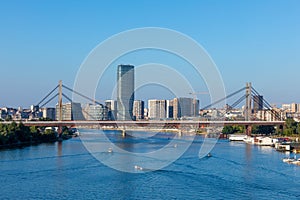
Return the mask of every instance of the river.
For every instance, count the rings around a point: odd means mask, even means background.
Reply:
[[[198,152],[204,139],[200,136],[196,136],[195,140],[183,156],[165,168],[155,171],[144,173],[128,173],[109,168],[89,153],[83,144],[80,138],[74,138],[66,141],[27,147],[20,149],[0,150],[0,199],[300,199],[300,166],[290,165],[282,162],[282,158],[286,156],[270,147],[261,147],[238,142],[230,142],[226,140],[219,140],[211,152],[211,157],[199,159]],[[119,136],[119,133],[112,131],[106,131],[111,140],[120,144],[130,144],[131,151],[142,152],[149,151],[166,144],[171,139],[163,134],[152,137],[151,141],[144,139],[138,141],[130,136],[125,139]],[[97,130],[81,130],[82,135],[92,133],[97,135]]]

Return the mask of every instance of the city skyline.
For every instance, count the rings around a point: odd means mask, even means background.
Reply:
[[[1,199],[192,199],[259,199],[275,197],[279,199],[300,199],[300,93],[298,87],[300,83],[300,0],[187,0],[138,0],[132,1],[106,0],[0,0],[0,62],[1,76],[0,115]]]
[[[37,97],[42,96],[53,87],[59,79],[63,79],[67,85],[72,86],[79,68],[84,59],[95,46],[112,35],[130,29],[144,27],[162,27],[176,30],[189,36],[203,46],[213,59],[221,73],[227,93],[231,93],[243,86],[246,81],[252,82],[270,103],[274,103],[278,105],[300,101],[300,94],[297,90],[300,61],[297,53],[300,52],[299,1],[264,1],[238,2],[234,1],[218,2],[192,1],[183,4],[178,1],[166,2],[153,1],[155,2],[139,1],[130,7],[126,6],[126,15],[122,14],[126,2],[81,2],[71,3],[67,1],[62,2],[8,1],[1,2],[0,23],[2,30],[0,34],[0,63],[3,76],[1,90],[4,94],[0,100],[0,106],[16,107],[20,106],[27,107],[39,100]],[[118,59],[118,63],[131,63],[137,67],[147,61],[142,57],[128,57]],[[110,99],[110,94],[103,92],[97,99]],[[158,90],[158,98],[164,97],[165,90]],[[177,68],[181,68],[171,58],[169,64]],[[206,87],[200,84],[196,91],[205,91]],[[157,57],[153,53],[152,60],[162,61],[162,57]],[[153,98],[149,96],[144,99]],[[170,95],[164,98],[169,99]],[[113,73],[110,77],[115,77]]]
[[[0,107],[0,120],[51,120],[66,121],[79,120],[98,120],[102,121],[111,120],[123,121],[140,120],[161,120],[168,119],[181,120],[202,118],[207,120],[212,118],[225,117],[228,119],[244,119],[248,121],[252,119],[257,119],[267,121],[272,121],[276,119],[283,119],[291,117],[298,121],[300,115],[299,111],[300,106],[296,103],[288,104],[282,104],[281,108],[272,106],[252,87],[251,83],[246,83],[246,87],[226,96],[203,108],[199,107],[200,102],[196,97],[195,93],[193,98],[176,96],[174,99],[148,99],[148,106],[145,107],[144,100],[135,100],[135,93],[137,90],[136,83],[135,66],[127,64],[119,64],[117,67],[117,82],[116,80],[117,95],[116,99],[106,99],[104,103],[101,103],[94,98],[83,94],[62,84],[62,80],[60,80],[58,85],[49,93],[36,105],[31,105],[29,110],[21,107],[15,108]],[[218,107],[219,102],[237,95],[244,90],[245,93],[242,97],[231,105],[227,104],[222,107]],[[76,102],[76,99],[71,99],[64,93],[63,88],[74,94],[79,95],[90,102]],[[58,96],[58,102],[54,109],[46,105],[54,99]],[[240,108],[236,107],[244,100],[245,104]],[[63,104],[62,97],[70,101]]]
[[[31,104],[27,106],[23,106],[19,105],[15,106],[8,106],[6,105],[0,106],[0,110],[2,108],[27,109],[32,109],[32,107],[39,107],[40,109],[49,108],[54,108],[58,106],[57,98],[53,98],[53,96],[50,100],[48,95],[48,101],[44,106],[40,107],[34,104]],[[118,97],[111,99],[94,99],[91,97],[86,97],[88,98],[93,99],[93,103],[87,102],[89,101],[85,102],[71,101],[74,103],[79,103],[83,106],[94,105],[100,105],[100,103],[103,107],[104,105],[109,108],[111,107],[111,103],[114,102],[116,103],[115,106],[112,106],[114,112],[117,104],[117,101]],[[177,98],[178,99],[189,99],[195,101],[197,101],[197,108],[200,104],[200,99],[195,96],[192,98],[193,97],[180,96],[176,96],[173,98],[143,98],[133,99],[133,101],[143,101],[146,109],[147,107],[148,109],[148,101],[151,100],[155,100],[172,101]],[[295,101],[289,102],[285,101],[287,102],[283,102],[280,104],[273,104],[269,102],[267,102],[269,105],[275,108],[281,108],[284,110],[286,109],[297,110],[297,104],[300,112],[300,101]],[[253,95],[253,99],[251,103],[254,111],[265,109],[263,108],[265,107],[263,102],[264,96],[260,95]],[[239,109],[246,105],[244,101],[238,100],[240,102],[234,106],[234,108]],[[66,96],[67,97],[63,97],[63,103],[65,104],[69,104],[71,103],[70,98]],[[214,107],[209,106],[211,110],[212,109],[222,109],[226,107],[230,106],[230,104],[227,104],[223,106],[225,107]],[[208,105],[201,105],[200,110]],[[296,106],[296,108],[289,108],[292,106]],[[46,98],[47,97],[44,97],[44,102]],[[232,98],[234,99],[232,100],[237,100],[237,99]],[[228,103],[228,100],[224,100],[227,102]],[[233,93],[229,95],[232,96]],[[133,66],[131,65],[126,65],[129,66]],[[132,93],[135,94],[135,91]],[[79,95],[83,95],[85,94],[81,94]],[[115,117],[117,114],[116,112]],[[222,99],[217,99],[220,100]]]

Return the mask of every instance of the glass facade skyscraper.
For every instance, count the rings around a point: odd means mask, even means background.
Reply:
[[[194,117],[198,116],[199,112],[199,100],[185,97],[181,97],[177,98],[174,98],[173,101],[173,115],[174,119],[179,119],[182,117]]]
[[[254,97],[253,95],[253,108],[254,112],[256,112],[260,110],[263,110],[263,96],[259,95],[255,95]]]
[[[117,120],[133,120],[133,112],[134,92],[134,66],[132,65],[118,65],[117,72]]]

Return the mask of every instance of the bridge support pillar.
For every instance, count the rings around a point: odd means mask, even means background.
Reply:
[[[126,137],[126,130],[124,128],[122,131],[122,136],[123,138]]]
[[[62,126],[58,126],[58,131],[57,129],[58,135],[58,137],[61,138],[62,134]]]
[[[246,130],[246,134],[247,136],[251,136],[252,130],[252,125],[247,125],[245,126]]]
[[[178,129],[178,136],[181,137],[182,135],[182,130],[180,129]]]

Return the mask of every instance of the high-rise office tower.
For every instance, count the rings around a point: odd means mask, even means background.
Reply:
[[[108,120],[116,120],[117,116],[117,101],[115,100],[106,100],[105,103],[105,107],[107,108],[108,112]]]
[[[133,120],[133,112],[134,92],[134,66],[132,65],[118,65],[117,72],[117,120]]]
[[[297,104],[295,103],[291,103],[291,111],[292,113],[296,113],[297,111]]]
[[[193,103],[192,114],[193,117],[198,117],[199,115],[199,104],[200,104],[198,99],[193,99]]]
[[[165,119],[166,117],[166,100],[162,100],[152,99],[150,100],[148,100],[148,108],[149,110],[148,115],[149,119],[157,119],[155,120],[161,119]]]
[[[62,104],[62,120],[83,120],[85,119],[82,112],[82,108],[80,103],[71,102],[73,103],[68,102],[70,103]],[[56,120],[60,119],[59,118],[59,107],[57,103],[56,108]]]
[[[42,109],[42,114],[43,118],[47,118],[53,120],[55,120],[55,117],[56,113],[55,108],[42,108],[41,111]]]
[[[102,105],[96,104],[89,104],[91,103],[87,104],[86,105],[83,109],[83,114],[86,120],[106,120],[108,119],[107,115],[108,116],[107,112],[108,112],[106,107]]]
[[[199,108],[199,100],[190,98],[182,97],[178,97],[180,98],[174,98],[173,101],[173,118],[175,119],[179,119],[182,117],[194,117],[198,116]]]
[[[133,110],[133,115],[135,119],[135,120],[139,120],[144,119],[144,101],[140,100],[136,100],[134,101]]]
[[[166,107],[166,118],[172,119],[173,117],[173,109],[174,111],[173,106],[173,100],[167,100],[166,103],[167,104]]]
[[[253,108],[254,112],[256,112],[260,110],[263,110],[263,96],[259,95],[255,95],[254,97],[253,95]]]

